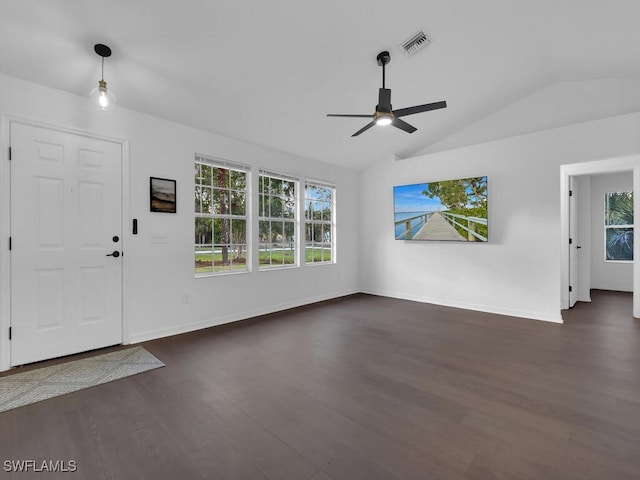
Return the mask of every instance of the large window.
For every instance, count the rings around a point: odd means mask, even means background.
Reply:
[[[610,261],[633,261],[633,220],[633,192],[616,192],[605,194],[605,260]]]
[[[297,202],[297,190],[298,180],[292,177],[261,171],[259,177],[258,191],[259,197],[259,263],[260,269],[265,269],[297,265],[296,244]]]
[[[311,181],[307,181],[305,186],[305,263],[334,263],[335,257],[335,186]]]
[[[195,274],[200,275],[237,272],[244,272],[249,270],[247,259],[247,198],[248,168],[242,165],[196,156],[195,165]]]

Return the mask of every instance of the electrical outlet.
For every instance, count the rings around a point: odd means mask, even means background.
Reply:
[[[189,295],[190,294],[184,293],[183,292],[182,299],[182,303],[184,304],[188,304],[190,300]]]

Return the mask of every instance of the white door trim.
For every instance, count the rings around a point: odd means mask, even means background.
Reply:
[[[576,200],[578,193],[577,183],[574,179],[574,176],[569,176],[569,188],[574,192],[569,197],[569,213],[568,217],[569,229],[569,238],[571,238],[573,243],[569,245],[569,285],[573,286],[568,295],[569,301],[569,308],[573,307],[577,301],[578,291],[578,255],[577,248],[578,238],[577,229],[578,225],[577,216],[577,204]]]
[[[0,162],[0,372],[10,369],[10,343],[9,339],[11,286],[10,253],[8,247],[11,220],[10,191],[11,186],[9,153],[10,139],[10,127],[12,123],[16,123],[58,131],[116,143],[121,145],[122,154],[122,247],[124,254],[122,260],[122,331],[124,344],[130,344],[129,317],[131,299],[129,294],[131,282],[131,263],[127,254],[131,253],[130,182],[129,142],[125,139],[106,136],[70,127],[66,127],[8,115],[3,115],[1,120],[2,128]]]
[[[568,247],[569,229],[569,176],[590,175],[629,171],[633,171],[634,213],[634,230],[640,225],[640,155],[633,155],[624,157],[574,164],[561,165],[560,170],[560,218],[561,222],[560,229],[561,275],[561,309],[567,309],[569,304],[568,292],[569,282],[569,251]],[[633,264],[633,314],[634,318],[640,318],[640,257],[635,253]],[[634,252],[640,251],[640,236],[634,235]]]

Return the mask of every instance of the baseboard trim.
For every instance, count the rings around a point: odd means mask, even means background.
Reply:
[[[240,312],[225,316],[209,319],[205,321],[191,323],[152,330],[131,334],[129,343],[134,344],[166,337],[190,332],[260,316],[325,301],[359,293],[356,289],[355,291],[336,292],[331,294],[322,295],[280,304],[257,309]]]
[[[449,307],[495,314],[560,324],[564,323],[560,311],[555,315],[551,315],[538,312],[534,312],[497,307],[479,304],[472,304],[468,303],[447,301],[437,298],[403,294],[396,292],[377,290],[363,290],[362,293],[425,303]]]
[[[633,289],[622,288],[622,289],[607,287],[602,287],[592,286],[589,291],[594,290],[599,290],[611,292],[616,292],[633,293]]]
[[[236,313],[203,321],[168,327],[132,334],[129,342],[133,344],[190,332],[260,316],[342,297],[359,293],[381,296],[462,309],[542,321],[553,323],[564,323],[559,311],[556,316],[532,312],[459,302],[449,302],[436,298],[401,294],[396,292],[376,290],[365,290],[355,291],[336,292],[329,294],[299,300]]]

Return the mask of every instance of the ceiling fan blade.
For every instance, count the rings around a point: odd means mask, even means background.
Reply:
[[[418,129],[417,128],[398,118],[394,118],[392,122],[392,125],[408,133],[412,133],[416,131]]]
[[[328,117],[339,117],[358,118],[373,118],[374,115],[370,114],[327,114]]]
[[[372,121],[356,132],[351,136],[354,137],[359,135],[369,129],[376,124],[374,123],[376,122]]]
[[[392,107],[391,104],[391,89],[381,88],[379,90],[379,100],[378,104],[377,111],[384,112],[390,112]]]
[[[401,117],[414,114],[448,107],[447,106],[446,101],[436,102],[427,104],[404,108],[396,110],[394,112],[395,117]]]

